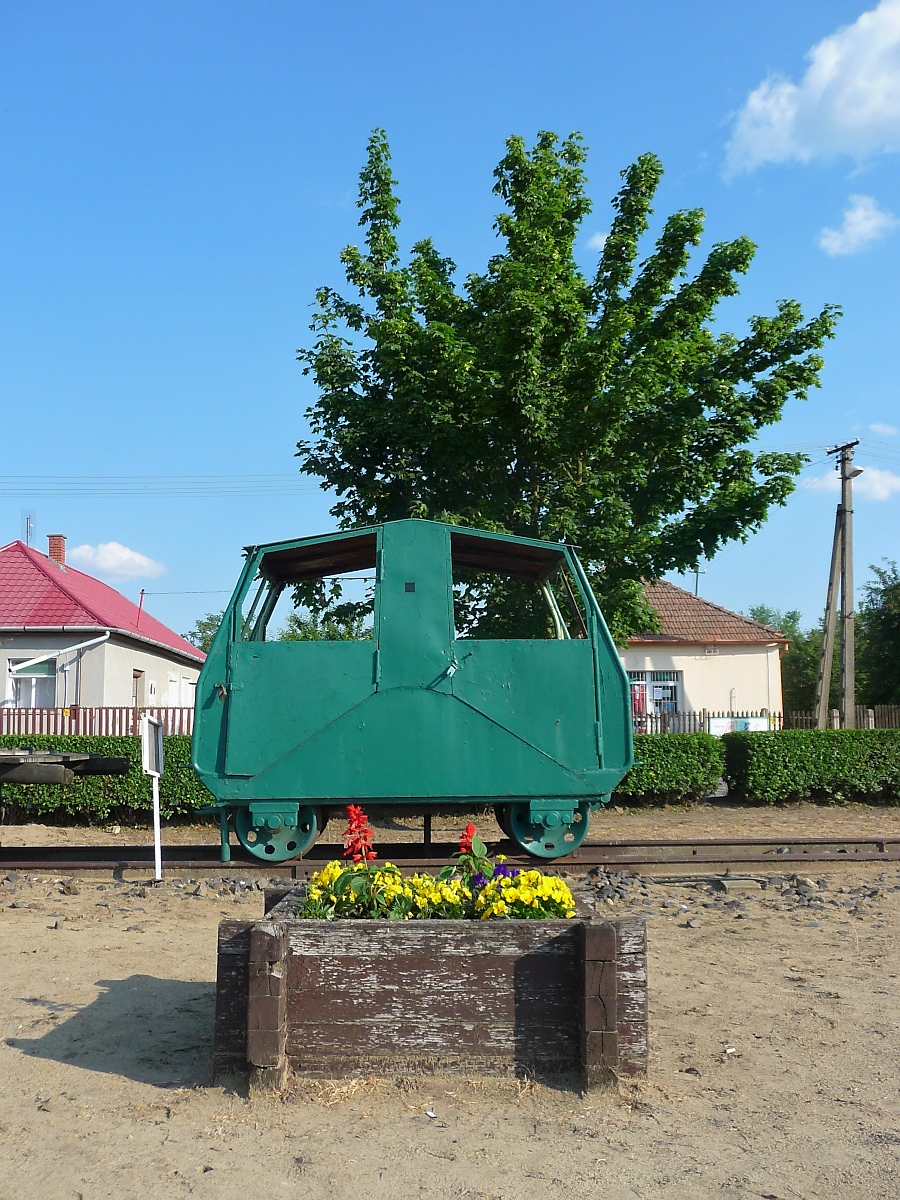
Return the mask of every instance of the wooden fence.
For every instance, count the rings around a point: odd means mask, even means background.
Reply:
[[[710,731],[710,720],[723,718],[727,719],[754,718],[766,720],[770,729],[781,729],[783,725],[782,714],[757,711],[725,712],[706,710],[697,711],[665,712],[635,715],[633,721],[634,733],[694,733]]]
[[[0,707],[0,735],[68,735],[117,736],[140,735],[140,716],[144,712],[161,720],[166,734],[191,734],[193,727],[193,707],[149,707],[138,709],[127,706],[107,706],[87,707],[71,706],[66,708],[22,708]],[[635,733],[694,733],[710,731],[710,719],[732,719],[750,718],[765,719],[770,729],[815,729],[815,716],[812,711],[767,713],[762,711],[725,712],[699,711],[645,714],[632,718]],[[867,707],[856,706],[856,728],[900,729],[900,705]],[[839,727],[837,710],[831,710],[828,727]]]
[[[723,712],[702,710],[668,713],[642,714],[633,718],[633,728],[635,733],[693,733],[710,731],[710,719],[728,719],[755,718],[759,721],[766,720],[770,729],[816,729],[815,715],[814,711],[780,712],[767,713],[763,711]],[[856,706],[856,727],[860,729],[900,729],[900,705],[886,705],[872,707]],[[837,709],[829,713],[828,728],[839,728],[839,714]]]
[[[858,705],[855,710],[856,716],[856,727],[860,729],[900,729],[900,705],[880,705],[869,708]],[[814,710],[784,713],[784,727],[792,729],[816,729],[816,723]],[[839,713],[837,709],[832,709],[829,714],[828,727],[839,728]]]
[[[0,734],[13,736],[38,735],[134,736],[140,734],[140,718],[144,712],[162,721],[165,734],[191,734],[193,726],[193,707],[147,707],[138,709],[128,706],[101,706],[93,707],[71,706],[63,708],[22,708],[0,707]]]

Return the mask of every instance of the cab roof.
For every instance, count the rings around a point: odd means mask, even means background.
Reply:
[[[404,524],[398,520],[355,530],[245,548],[248,555],[263,552],[259,562],[259,571],[265,576],[280,583],[293,584],[309,579],[375,568],[378,531],[386,526]],[[465,569],[487,571],[540,581],[549,578],[565,561],[565,546],[506,534],[445,525],[450,532],[451,554],[455,566]],[[441,522],[421,522],[436,525]]]

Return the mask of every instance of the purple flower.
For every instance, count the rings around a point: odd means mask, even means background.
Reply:
[[[508,878],[514,878],[520,873],[516,868],[509,868],[504,864],[497,864],[494,869],[493,878],[503,877]]]
[[[479,871],[472,876],[471,885],[474,889],[480,889],[484,887],[486,882],[485,876]]]

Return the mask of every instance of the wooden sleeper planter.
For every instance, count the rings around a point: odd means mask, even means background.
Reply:
[[[308,920],[294,918],[296,899],[291,895],[276,903],[261,922],[224,920],[219,927],[214,1059],[216,1076],[249,1070],[257,1086],[281,1087],[291,1071],[303,1076],[334,1078],[362,1075],[412,1076],[427,1073],[530,1076],[540,1080],[573,1077],[584,1087],[614,1083],[621,1075],[645,1075],[648,1055],[646,947],[646,921],[636,916],[614,920],[430,920],[426,921]]]

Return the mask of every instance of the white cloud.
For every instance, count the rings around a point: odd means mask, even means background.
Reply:
[[[801,488],[805,490],[817,490],[829,492],[840,492],[840,482],[839,477],[836,472],[832,470],[823,476],[816,477],[803,481]]]
[[[896,493],[900,493],[900,475],[888,470],[883,470],[872,467],[866,467],[863,473],[854,483],[855,493],[865,498],[875,500],[886,500]]]
[[[865,195],[851,195],[849,207],[844,211],[842,224],[839,229],[823,228],[819,238],[819,246],[831,256],[853,254],[886,234],[899,223],[892,214],[881,208],[873,198]]]
[[[865,467],[862,474],[854,480],[854,496],[877,501],[889,500],[894,493],[900,493],[900,476],[894,472],[873,467]],[[840,479],[837,472],[831,471],[825,476],[812,479],[803,485],[806,489],[840,493]]]
[[[604,248],[608,235],[601,233],[596,233],[587,240],[587,247],[594,250],[600,251]]]
[[[899,432],[897,427],[881,423],[871,423],[868,427],[871,432],[884,436],[894,436]]]
[[[111,541],[93,546],[87,544],[75,547],[69,551],[68,558],[87,571],[119,579],[155,578],[165,573],[167,569],[164,565],[115,541]]]
[[[748,172],[767,162],[809,161],[814,158],[845,154],[860,160],[871,153],[900,151],[900,0],[883,0],[874,8],[813,46],[807,55],[810,64],[799,84],[780,75],[772,75],[751,92],[736,117],[734,131],[726,151],[727,174]]]

